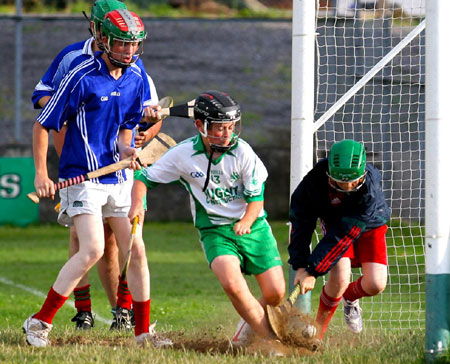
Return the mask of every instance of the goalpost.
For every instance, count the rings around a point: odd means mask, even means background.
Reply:
[[[449,148],[437,141],[439,133],[449,132],[443,123],[431,123],[429,118],[443,117],[439,111],[432,115],[429,110],[425,113],[425,15],[432,7],[423,0],[390,1],[386,0],[293,0],[291,168],[291,193],[316,161],[326,156],[333,142],[345,139],[354,139],[363,143],[368,153],[368,161],[378,167],[383,177],[383,187],[388,202],[392,209],[392,216],[387,236],[389,273],[387,289],[381,295],[362,299],[365,327],[408,329],[427,329],[427,352],[448,347],[448,292],[450,263],[448,243],[450,220],[448,211],[440,218],[424,209],[436,209],[439,202],[436,197],[429,199],[438,191],[443,203],[449,204],[448,195],[435,185],[449,183],[441,177],[448,165],[438,167],[438,160],[448,158]],[[444,302],[433,304],[434,309],[441,309],[446,326],[439,326],[440,334],[429,334],[429,300],[425,311],[425,298],[430,296],[430,273],[434,274],[431,280],[435,297],[437,286],[447,285],[440,297]],[[425,268],[425,252],[430,242],[441,255],[438,259],[440,270],[435,267],[427,254],[427,268]],[[306,313],[310,308],[309,297],[302,297],[297,304]],[[427,71],[436,59],[427,51]],[[448,67],[442,58],[441,74]],[[441,86],[443,99],[448,83]],[[433,95],[427,93],[427,108]],[[433,8],[443,0],[432,0]],[[432,144],[436,145],[436,154],[432,154]],[[292,290],[293,274],[291,270],[290,281]],[[433,217],[438,223],[428,224]],[[441,7],[440,14],[449,14]],[[354,269],[353,274],[359,275],[360,271]],[[437,22],[433,16],[433,28]]]

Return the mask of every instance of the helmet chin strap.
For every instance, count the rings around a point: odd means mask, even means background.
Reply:
[[[131,63],[127,64],[122,63],[113,58],[110,52],[106,52],[109,60],[110,60],[111,64],[115,66],[123,69],[124,70],[131,66]]]

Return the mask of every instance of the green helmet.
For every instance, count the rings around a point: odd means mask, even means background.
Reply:
[[[103,45],[101,41],[101,35],[100,30],[106,14],[111,11],[118,9],[127,9],[126,5],[122,2],[118,0],[97,0],[92,7],[91,14],[91,22],[93,22],[93,35],[97,42],[99,46],[99,48],[103,50]]]
[[[144,28],[144,24],[138,15],[125,9],[117,9],[106,14],[102,27],[102,36],[106,36],[107,40],[104,44],[105,52],[112,64],[121,67],[126,67],[137,61],[143,50],[143,42],[146,38],[147,34]],[[120,41],[126,43],[138,43],[138,50],[132,55],[131,60],[127,60],[128,56],[124,53],[120,54],[113,51],[114,43],[116,41]]]
[[[343,140],[332,145],[328,159],[328,175],[334,180],[340,182],[351,182],[357,180],[365,175],[366,157],[366,152],[363,145],[353,140]]]

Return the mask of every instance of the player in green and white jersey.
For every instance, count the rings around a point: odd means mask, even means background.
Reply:
[[[202,246],[211,269],[217,277],[233,305],[242,318],[232,342],[238,344],[245,343],[249,332],[253,331],[260,336],[270,338],[272,334],[265,310],[266,305],[279,305],[285,294],[285,282],[276,241],[268,224],[263,206],[265,182],[268,175],[266,168],[249,144],[239,138],[241,122],[241,113],[239,105],[232,97],[220,91],[206,91],[196,99],[194,109],[195,125],[198,131],[197,135],[174,146],[153,165],[144,169],[141,175],[135,179],[132,194],[132,204],[129,215],[131,219],[137,215],[143,220],[142,197],[146,195],[147,188],[152,188],[161,183],[165,184],[175,182],[181,183],[190,194],[191,208],[195,226],[199,230]],[[250,291],[243,274],[255,275],[261,290],[262,296],[258,301]]]

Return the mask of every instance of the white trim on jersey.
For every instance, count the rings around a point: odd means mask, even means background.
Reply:
[[[169,183],[177,181],[181,183],[191,195],[191,210],[196,226],[200,228],[216,225],[229,224],[242,218],[247,208],[245,197],[256,197],[261,195],[268,174],[264,165],[254,152],[250,145],[241,139],[233,148],[211,164],[211,171],[210,180],[207,190],[203,191],[208,165],[208,156],[205,152],[199,135],[182,142],[171,148],[157,161],[152,165],[143,169],[142,175],[149,181],[155,183]],[[258,216],[262,217],[266,214],[263,209]]]
[[[81,63],[70,71],[63,79],[58,89],[54,95],[50,99],[36,120],[39,122],[44,119],[44,126],[45,120],[48,116],[48,114],[52,111],[64,92],[71,80],[73,78],[84,68],[89,67],[95,61],[95,58],[90,58],[85,61]],[[85,73],[82,77],[83,77],[87,74]],[[93,70],[89,71],[92,72]]]

